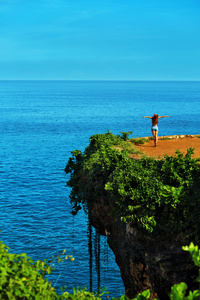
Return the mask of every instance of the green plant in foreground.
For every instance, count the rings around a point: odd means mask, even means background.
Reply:
[[[101,297],[106,293],[106,289],[104,288],[101,292],[97,293],[94,293],[87,290],[87,288],[81,288],[83,289],[76,288],[78,289],[73,288],[73,294],[66,292],[63,294],[64,298],[64,299],[71,300],[82,300],[86,299],[91,300],[101,300]]]
[[[9,253],[9,248],[0,240],[0,300],[58,300],[70,299],[79,300],[87,299],[90,300],[100,300],[102,296],[107,292],[105,288],[95,293],[87,291],[87,288],[77,289],[73,288],[73,293],[68,293],[66,290],[66,286],[63,290],[62,286],[60,289],[62,293],[58,294],[50,281],[45,276],[52,273],[52,271],[55,269],[51,267],[52,263],[56,260],[60,263],[68,259],[71,261],[75,261],[72,255],[66,255],[65,250],[59,255],[54,256],[52,259],[48,260],[41,261],[39,260],[35,261],[29,257],[25,253],[19,254],[13,254]]]
[[[72,262],[75,259],[70,255],[66,255],[64,250],[62,254],[54,257],[50,260],[38,261],[33,261],[26,253],[18,254],[12,254],[8,252],[9,248],[4,244],[0,240],[0,299],[4,300],[9,299],[15,300],[34,299],[40,300],[47,299],[64,299],[63,296],[57,294],[57,293],[51,282],[46,277],[46,275],[51,274],[53,269],[51,266],[52,262],[58,259],[58,262],[63,262],[63,256],[65,260],[69,258]]]
[[[71,256],[66,256],[64,252],[60,255],[58,255],[47,263],[46,260],[44,262],[39,260],[35,262],[24,253],[22,254],[10,254],[8,251],[8,247],[0,241],[0,300],[51,300],[55,299],[62,300],[66,299],[69,300],[82,300],[86,299],[91,300],[100,300],[106,292],[105,288],[101,291],[95,293],[87,291],[87,288],[78,289],[73,289],[73,293],[69,293],[61,288],[62,294],[58,295],[52,285],[45,276],[46,274],[50,274],[52,270],[51,266],[50,266],[53,260],[58,258],[59,263],[62,261],[62,255],[66,258],[74,258]],[[187,288],[187,284],[183,282],[176,284],[172,287],[169,296],[171,300],[198,300],[200,296],[200,290],[189,291],[186,297]],[[199,275],[196,281],[200,283],[200,249],[192,243],[188,246],[181,247],[183,250],[189,252],[195,265],[199,268]],[[150,296],[150,291],[146,290],[136,296],[133,300],[147,300]],[[126,295],[122,295],[119,300],[130,300]],[[111,300],[118,300],[118,298],[111,298]]]
[[[0,243],[0,299],[37,299],[56,299],[57,295],[55,290],[47,279],[45,279],[45,274],[51,274],[51,268],[46,262],[40,261],[35,262],[24,253],[20,254],[12,254],[8,253],[8,247],[1,242]]]

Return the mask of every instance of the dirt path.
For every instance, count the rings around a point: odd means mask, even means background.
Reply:
[[[142,152],[148,156],[158,158],[163,158],[165,154],[172,156],[174,155],[176,150],[178,149],[179,150],[185,154],[187,153],[187,149],[191,147],[195,149],[194,151],[194,155],[191,157],[200,158],[200,139],[200,135],[183,135],[181,136],[171,136],[159,137],[157,147],[154,147],[154,143],[153,140],[141,145],[133,145],[141,152]],[[134,157],[137,158],[137,156]]]

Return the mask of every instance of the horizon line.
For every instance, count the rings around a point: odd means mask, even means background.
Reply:
[[[142,82],[200,82],[200,79],[166,79],[168,80],[160,79],[143,79],[145,80],[139,79],[0,79],[0,81],[86,81],[84,82],[89,81],[95,82],[100,81],[104,81],[110,82],[117,81]]]

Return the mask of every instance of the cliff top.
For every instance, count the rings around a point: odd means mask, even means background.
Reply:
[[[153,158],[159,159],[163,158],[165,155],[172,156],[175,154],[176,150],[178,150],[183,153],[185,154],[187,153],[187,149],[191,148],[191,147],[195,149],[194,151],[194,155],[191,156],[194,158],[200,158],[200,135],[175,135],[171,136],[162,136],[158,137],[158,143],[157,147],[154,147],[154,143],[152,139],[148,137],[143,138],[141,139],[146,139],[146,143],[142,144],[134,145],[134,147],[144,154],[150,157],[155,157]],[[138,159],[142,156],[139,154],[131,154],[130,157]]]

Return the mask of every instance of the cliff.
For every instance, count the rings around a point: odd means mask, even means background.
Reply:
[[[122,222],[119,217],[112,216],[111,211],[112,210],[107,200],[102,197],[94,201],[92,206],[90,206],[90,210],[92,225],[99,230],[100,234],[107,236],[107,240],[108,244],[114,253],[116,261],[120,269],[122,279],[125,287],[126,295],[130,298],[132,298],[146,289],[150,289],[151,293],[151,299],[158,298],[163,300],[168,299],[168,295],[171,288],[175,283],[186,282],[189,289],[193,290],[199,287],[196,282],[196,280],[198,273],[198,268],[194,267],[190,256],[182,250],[182,245],[189,244],[189,241],[177,237],[176,239],[161,234],[153,237],[152,235],[144,232],[136,227]]]
[[[86,148],[84,153],[78,150],[74,151],[66,167],[65,171],[71,175],[67,185],[72,188],[70,200],[73,205],[73,212],[76,213],[82,206],[89,215],[92,225],[97,228],[100,234],[107,236],[107,241],[115,255],[116,261],[119,266],[127,295],[132,298],[146,289],[150,289],[152,299],[156,297],[162,300],[168,299],[169,291],[175,283],[186,282],[190,291],[197,288],[196,279],[199,271],[194,265],[188,253],[182,250],[182,246],[188,245],[192,241],[199,246],[200,228],[200,168],[197,160],[191,158],[194,149],[189,149],[185,155],[177,151],[175,156],[157,160],[144,157],[139,160],[134,160],[129,157],[133,154],[132,148],[125,140],[108,132],[107,134],[91,136],[90,145]]]

